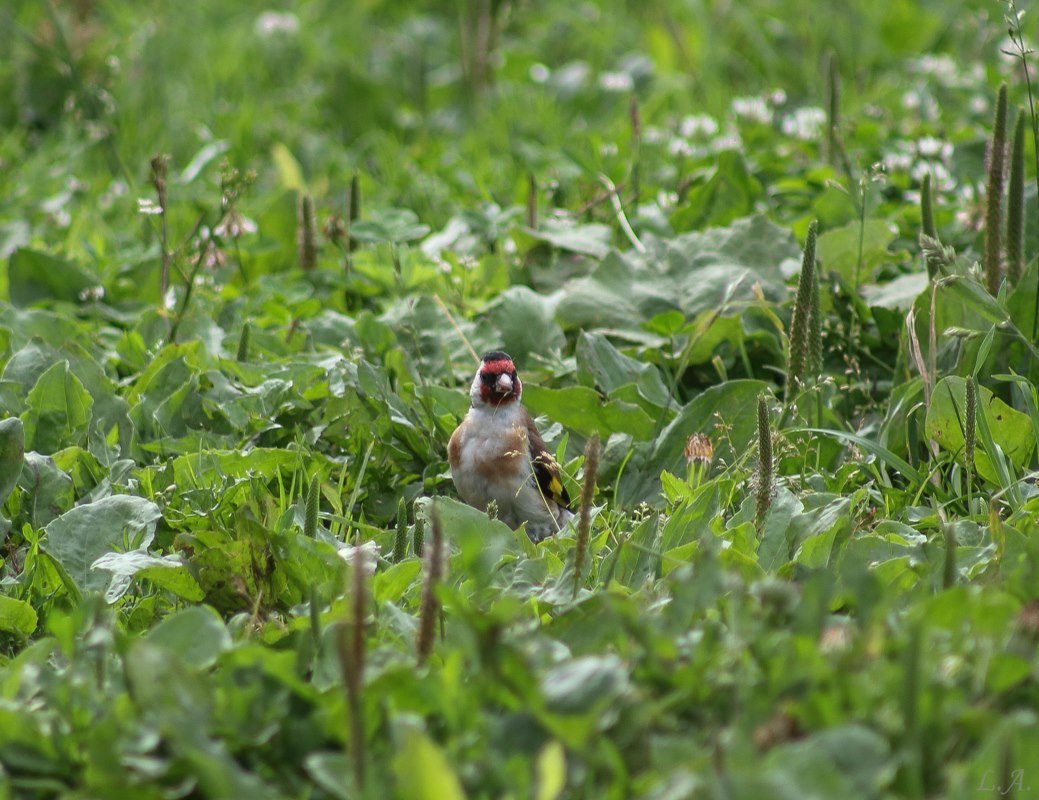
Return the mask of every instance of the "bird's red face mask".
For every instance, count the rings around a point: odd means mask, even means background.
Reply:
[[[503,353],[491,353],[484,357],[478,374],[479,388],[479,396],[482,401],[493,406],[503,405],[518,400],[521,394],[521,383],[518,377],[513,360]]]

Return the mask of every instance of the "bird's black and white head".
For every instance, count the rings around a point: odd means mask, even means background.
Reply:
[[[500,351],[491,351],[484,355],[471,387],[470,395],[473,407],[489,406],[493,408],[510,404],[520,399],[522,388],[513,360],[508,354]]]

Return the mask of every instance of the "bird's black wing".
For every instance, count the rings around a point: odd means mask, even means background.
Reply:
[[[562,479],[562,472],[560,466],[546,446],[532,418],[525,412],[530,459],[535,480],[543,497],[552,501],[563,508],[569,508],[571,500]]]

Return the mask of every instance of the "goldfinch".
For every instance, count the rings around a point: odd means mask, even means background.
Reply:
[[[522,385],[511,357],[499,350],[484,355],[470,388],[471,407],[449,441],[448,452],[452,478],[460,496],[469,505],[485,511],[492,500],[496,503],[499,519],[516,529],[526,522],[526,532],[532,541],[538,542],[558,532],[574,515],[569,511],[570,498],[562,480],[560,467],[546,446],[531,416],[521,403]]]

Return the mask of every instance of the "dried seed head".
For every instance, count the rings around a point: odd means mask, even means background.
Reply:
[[[170,157],[166,154],[157,154],[150,159],[151,177],[152,184],[156,190],[158,200],[158,204],[163,211],[167,206],[167,184],[168,168]]]
[[[313,198],[307,194],[300,194],[297,209],[297,237],[298,259],[300,268],[304,270],[311,270],[315,268],[317,263],[317,242],[315,212]]]
[[[574,575],[573,596],[576,597],[580,587],[581,576],[587,556],[587,552],[590,535],[590,522],[592,504],[594,497],[598,466],[600,443],[598,433],[593,433],[586,445],[584,467],[584,476],[581,497],[580,513],[578,522],[574,554]]]
[[[972,480],[975,460],[977,408],[977,387],[974,377],[970,376],[966,382],[965,416],[964,427],[964,438],[965,442],[964,455],[968,483]]]
[[[1018,627],[1025,635],[1034,640],[1039,640],[1039,600],[1033,599],[1026,604],[1019,613],[1017,619],[1017,623]]]
[[[688,437],[685,445],[684,454],[687,462],[690,464],[697,462],[704,464],[709,464],[713,458],[714,452],[713,444],[708,436],[702,433],[694,433]]]
[[[330,215],[326,220],[323,227],[323,233],[326,238],[334,244],[341,245],[346,237],[347,231],[347,227],[343,218],[338,215]]]
[[[641,136],[642,126],[642,121],[638,101],[636,96],[632,95],[630,99],[629,108],[629,113],[631,128],[634,136],[637,138]]]
[[[442,579],[444,570],[444,542],[439,517],[434,507],[431,513],[431,526],[432,534],[422,589],[419,626],[416,645],[419,662],[425,662],[432,652],[435,639],[436,623],[439,617],[440,606],[435,589]]]
[[[756,525],[760,529],[771,506],[774,487],[774,471],[772,447],[772,436],[769,421],[767,402],[765,395],[760,395],[758,402],[757,427],[758,431],[758,467],[756,475]]]

